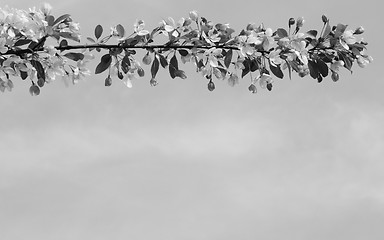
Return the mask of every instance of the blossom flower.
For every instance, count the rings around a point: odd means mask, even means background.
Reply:
[[[356,37],[354,35],[354,31],[350,30],[346,30],[348,31],[345,31],[342,35],[340,39],[340,43],[345,49],[349,50],[349,46],[347,45],[352,44],[354,44],[356,41]]]
[[[357,61],[358,65],[362,68],[364,68],[370,63],[374,60],[373,59],[371,56],[360,55],[359,57],[358,55]]]
[[[6,39],[2,37],[1,39],[0,37],[0,52],[1,54],[5,54],[8,50],[8,47],[4,46],[6,45]]]

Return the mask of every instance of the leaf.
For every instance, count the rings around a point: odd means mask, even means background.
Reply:
[[[188,51],[184,49],[179,49],[181,50],[178,50],[180,55],[183,56],[187,56],[188,55]]]
[[[153,62],[152,63],[151,70],[151,74],[153,79],[155,78],[159,69],[159,59],[158,61],[157,57],[155,57]]]
[[[97,25],[95,28],[94,34],[95,34],[96,39],[99,39],[101,36],[103,32],[103,29],[101,25]]]
[[[28,44],[32,42],[32,40],[28,39],[21,39],[19,40],[13,44],[13,46],[17,47],[15,46],[20,46]]]
[[[314,38],[316,38],[317,34],[317,31],[315,30],[309,30],[307,33],[308,35]]]
[[[328,74],[329,69],[328,68],[327,64],[323,61],[319,59],[317,61],[317,66],[321,75],[324,77],[326,77]]]
[[[290,81],[292,78],[292,69],[290,63],[286,60],[285,59],[288,68],[289,74]]]
[[[64,56],[74,61],[76,61],[84,59],[84,54],[80,53],[71,52],[64,54]]]
[[[187,77],[184,71],[182,70],[178,70],[175,72],[175,76],[183,79],[186,79]]]
[[[53,25],[55,25],[62,22],[63,21],[70,17],[70,15],[69,14],[65,14],[59,17],[54,21]]]
[[[331,27],[329,23],[329,21],[327,21],[324,32],[323,33],[322,38],[326,38],[330,33],[331,31]]]
[[[254,60],[250,61],[250,71],[253,72],[254,72],[259,69],[259,64],[257,60],[258,59],[252,59]]]
[[[233,53],[232,49],[231,49],[227,51],[224,59],[224,65],[227,67],[225,68],[229,68],[230,65],[232,60]]]
[[[270,64],[270,69],[275,76],[281,79],[285,76],[284,75],[280,67],[280,65],[274,66],[270,61],[269,66]]]
[[[89,37],[86,38],[86,39],[91,42],[94,43],[96,42],[93,38]]]
[[[310,71],[310,76],[315,79],[317,79],[318,75],[319,75],[319,71],[314,61],[309,61],[308,63],[308,67]]]
[[[172,79],[174,79],[177,75],[178,68],[178,64],[176,56],[174,55],[171,59],[169,65],[169,72]]]
[[[112,60],[111,56],[108,54],[106,54],[102,56],[101,59],[100,63],[97,66],[95,72],[95,74],[98,74],[104,72],[108,67],[109,69],[110,63],[111,65]]]
[[[128,55],[125,55],[122,60],[121,63],[121,68],[125,74],[127,74],[129,70],[130,65],[130,61]]]
[[[277,35],[281,38],[288,37],[288,34],[286,30],[282,28],[278,28],[276,31]]]
[[[339,52],[339,58],[344,61],[344,67],[350,71],[352,72],[351,70],[352,66],[352,62],[350,58],[345,54],[343,52]]]
[[[120,38],[124,37],[125,33],[125,31],[124,27],[120,24],[119,23],[116,27],[116,29]]]
[[[347,27],[347,25],[344,25],[339,23],[336,28],[335,33],[335,38],[337,38],[341,36],[345,31]]]
[[[38,79],[42,78],[45,82],[45,71],[42,65],[39,61],[35,60],[30,60],[31,63],[34,68],[36,69],[37,73],[37,77]]]
[[[168,65],[168,61],[167,60],[163,55],[159,54],[158,55],[160,59],[160,63],[163,68],[166,68]]]
[[[247,74],[250,72],[250,61],[247,57],[243,62],[244,68],[242,71],[242,76],[241,76],[242,78]]]

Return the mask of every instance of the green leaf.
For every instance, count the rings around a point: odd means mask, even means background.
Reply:
[[[254,72],[259,69],[259,64],[257,59],[252,59],[254,60],[250,61],[250,71],[253,72]]]
[[[250,72],[250,61],[247,57],[243,62],[244,68],[242,71],[242,75],[241,76],[242,78]]]
[[[169,72],[172,79],[173,79],[177,76],[178,66],[178,62],[176,56],[174,55],[171,59],[169,65]]]
[[[119,23],[116,27],[116,29],[120,38],[124,37],[125,33],[125,31],[124,27],[120,24]]]
[[[181,49],[179,50],[178,51],[181,56],[187,56],[188,55],[188,51],[184,49]]]
[[[155,78],[159,69],[159,59],[158,61],[157,57],[155,57],[153,62],[152,63],[151,70],[151,74],[153,79]]]
[[[288,34],[286,30],[282,28],[278,28],[276,31],[277,35],[281,38],[288,37]]]
[[[330,33],[331,31],[331,27],[329,23],[329,20],[326,24],[325,29],[323,33],[322,38],[326,38]]]
[[[273,64],[269,63],[271,72],[277,77],[281,79],[285,76],[284,75],[280,67],[280,65],[274,66]]]
[[[31,63],[34,68],[36,69],[37,73],[37,77],[38,79],[42,78],[45,82],[45,71],[42,65],[39,61],[35,60],[30,60]]]
[[[353,62],[352,64],[352,61],[349,56],[348,56],[342,52],[339,52],[338,54],[340,59],[344,61],[344,67],[350,71],[352,72],[351,70]]]
[[[24,45],[29,44],[33,41],[29,39],[19,39],[18,41],[13,44],[13,46],[17,47],[15,46],[20,46]]]
[[[168,62],[166,58],[161,54],[158,54],[158,55],[160,59],[160,63],[163,68],[166,68],[168,66]]]
[[[74,61],[76,61],[84,59],[84,54],[80,53],[71,52],[67,53],[64,56]]]
[[[229,68],[230,65],[232,60],[233,53],[232,49],[229,49],[226,53],[224,60],[224,64],[226,68]]]
[[[175,76],[183,79],[186,79],[187,77],[184,71],[182,70],[178,70],[175,72]]]
[[[96,42],[93,38],[89,37],[86,38],[86,39],[91,42],[94,43]]]
[[[345,31],[347,27],[347,25],[344,25],[339,23],[336,28],[335,33],[335,38],[337,38],[341,36]]]
[[[95,72],[95,74],[98,74],[103,72],[107,69],[108,69],[112,61],[112,59],[110,55],[108,54],[106,54],[102,56],[101,59],[100,63],[97,66]]]
[[[99,39],[101,36],[103,32],[103,29],[101,25],[97,25],[95,28],[94,34],[95,34],[96,39]]]
[[[292,68],[290,64],[287,60],[285,60],[288,68],[289,74],[290,81],[292,78]]]
[[[327,64],[323,61],[319,59],[317,61],[317,66],[321,75],[324,77],[326,77],[328,74],[329,69],[328,68]]]
[[[309,61],[308,63],[308,67],[310,72],[310,76],[315,79],[317,79],[317,78],[319,74],[319,69],[317,67],[316,63],[313,61]]]
[[[70,17],[70,15],[69,14],[65,14],[61,16],[56,19],[53,24],[54,25],[58,24]]]
[[[125,74],[127,74],[129,70],[130,64],[129,56],[127,55],[125,55],[122,60],[121,63],[121,68]]]

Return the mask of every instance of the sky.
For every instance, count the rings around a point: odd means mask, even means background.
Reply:
[[[152,239],[209,240],[251,239],[274,240],[358,240],[362,239],[377,240],[384,238],[384,161],[384,98],[382,92],[384,84],[381,78],[382,55],[381,40],[384,36],[379,29],[383,19],[376,0],[368,0],[354,4],[349,1],[306,1],[302,0],[280,1],[153,1],[108,1],[52,0],[53,13],[57,16],[68,13],[80,24],[83,37],[92,36],[94,27],[100,23],[106,28],[119,23],[129,30],[137,18],[145,20],[148,28],[154,27],[164,18],[171,16],[175,18],[186,17],[192,9],[213,22],[229,23],[238,33],[248,22],[262,23],[274,29],[285,26],[289,18],[303,16],[306,20],[304,29],[321,29],[321,14],[327,15],[332,24],[343,23],[353,29],[361,25],[365,27],[364,39],[369,43],[368,51],[375,61],[365,69],[354,66],[352,75],[344,68],[336,84],[328,77],[320,84],[309,77],[277,80],[272,92],[260,90],[256,95],[248,92],[249,79],[243,78],[235,88],[216,80],[216,91],[209,92],[204,78],[187,65],[181,65],[188,75],[187,80],[171,79],[165,70],[159,69],[159,86],[151,87],[147,76],[134,82],[133,88],[129,89],[116,79],[110,88],[104,87],[105,75],[91,75],[76,85],[67,87],[60,79],[45,86],[38,97],[29,96],[29,83],[14,78],[15,90],[0,95],[0,240],[86,240],[123,239],[146,240]],[[5,1],[0,4],[24,9],[41,5],[40,1],[31,0]]]

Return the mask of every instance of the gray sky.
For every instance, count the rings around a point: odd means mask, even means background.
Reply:
[[[104,74],[98,76],[92,75],[75,86],[65,87],[60,80],[44,87],[39,97],[31,97],[28,92],[29,83],[14,78],[15,90],[0,95],[1,122],[0,131],[0,238],[6,240],[76,240],[133,239],[138,240],[159,239],[228,240],[232,239],[295,240],[375,240],[384,239],[384,161],[384,110],[383,83],[380,72],[382,47],[378,44],[384,36],[378,28],[383,20],[376,1],[370,0],[354,5],[347,1],[237,1],[233,2],[213,1],[111,1],[106,2],[88,1],[50,1],[56,16],[69,12],[81,25],[83,37],[91,36],[96,25],[101,24],[107,29],[114,24],[121,23],[129,30],[136,19],[144,19],[149,27],[155,27],[163,18],[187,16],[190,10],[197,10],[199,14],[215,22],[228,23],[239,32],[248,22],[262,23],[274,29],[285,26],[290,17],[305,16],[305,30],[322,28],[321,15],[326,14],[333,24],[344,23],[353,28],[363,25],[366,30],[365,40],[369,42],[368,52],[376,60],[364,70],[355,65],[352,76],[345,68],[341,72],[340,81],[334,84],[329,77],[320,84],[309,77],[278,80],[272,92],[262,91],[255,95],[248,93],[249,78],[244,78],[234,89],[224,82],[216,81],[216,90],[210,93],[206,87],[207,81],[189,66],[181,65],[188,75],[187,80],[171,79],[166,71],[160,69],[159,85],[154,88],[149,86],[148,67],[147,76],[134,82],[134,87],[129,89],[116,79],[110,88],[104,87]],[[40,6],[40,1],[22,0],[16,1],[5,0],[0,4],[21,8]]]

